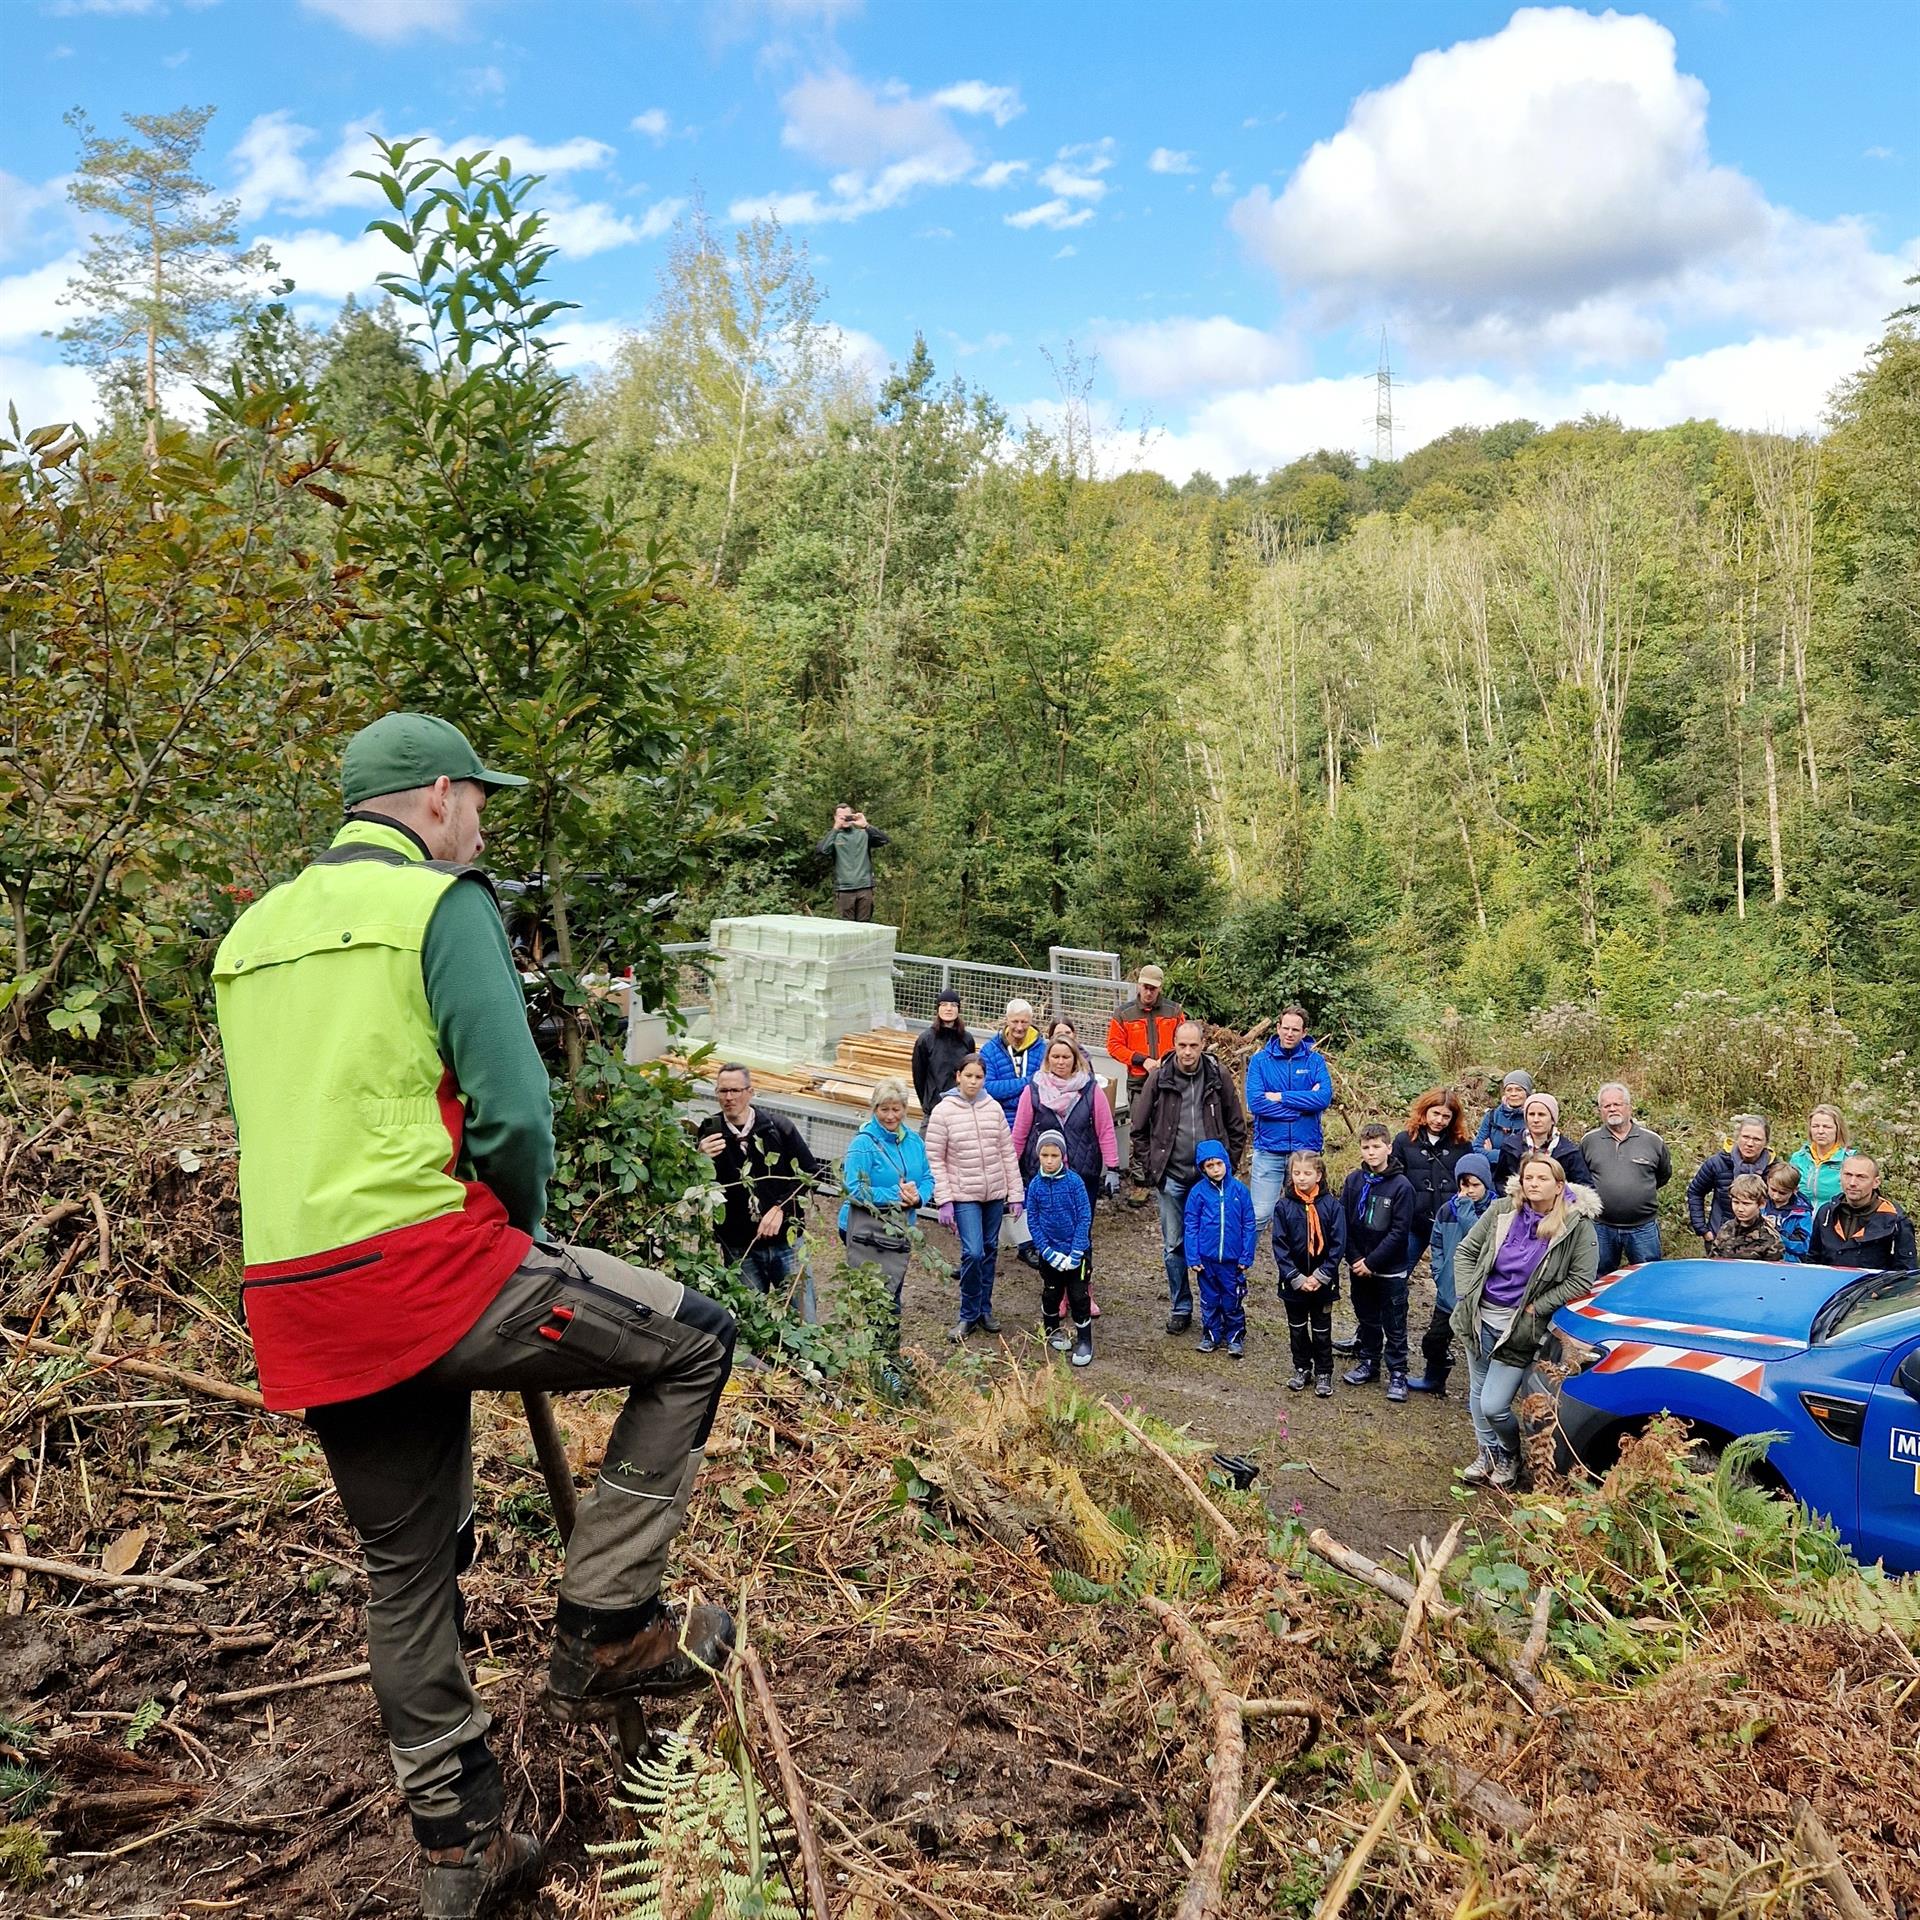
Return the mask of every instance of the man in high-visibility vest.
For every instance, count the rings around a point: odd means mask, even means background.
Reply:
[[[458,1577],[474,1554],[469,1395],[477,1389],[632,1388],[568,1542],[549,1675],[549,1704],[565,1718],[612,1717],[639,1696],[689,1691],[731,1654],[732,1620],[717,1606],[668,1613],[658,1590],[731,1364],[735,1327],[725,1309],[669,1279],[601,1252],[539,1238],[554,1150],[549,1090],[490,885],[472,864],[483,848],[480,814],[492,790],[525,782],[486,767],[454,726],[422,714],[389,713],[352,737],[342,763],[346,821],[325,853],[246,910],[214,963],[218,1014],[240,1147],[245,1312],[268,1407],[306,1410],[367,1561],[371,1677],[422,1857],[420,1911],[459,1920],[539,1871],[538,1842],[503,1827],[503,1787],[461,1651]]]

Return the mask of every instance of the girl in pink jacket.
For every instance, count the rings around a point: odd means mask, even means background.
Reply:
[[[961,1342],[976,1325],[990,1334],[1001,1329],[991,1311],[1000,1224],[1008,1211],[1018,1216],[1024,1205],[1024,1189],[1007,1119],[999,1103],[984,1092],[985,1072],[976,1054],[959,1065],[954,1087],[936,1103],[924,1136],[941,1223],[957,1231],[961,1245],[959,1314],[949,1338]]]

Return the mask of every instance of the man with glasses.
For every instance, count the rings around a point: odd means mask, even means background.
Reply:
[[[803,1197],[825,1171],[793,1123],[781,1115],[754,1107],[751,1071],[737,1063],[721,1066],[713,1082],[720,1112],[700,1122],[696,1143],[712,1160],[726,1200],[715,1234],[728,1264],[738,1266],[746,1283],[790,1314],[798,1304],[800,1318],[807,1324],[817,1323],[817,1301],[803,1243]]]

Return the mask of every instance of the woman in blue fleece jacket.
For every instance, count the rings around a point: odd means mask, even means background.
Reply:
[[[1232,1175],[1226,1146],[1209,1138],[1196,1143],[1195,1160],[1198,1176],[1187,1194],[1184,1215],[1184,1243],[1190,1278],[1198,1286],[1203,1333],[1196,1350],[1209,1353],[1223,1347],[1233,1358],[1243,1356],[1246,1327],[1244,1301],[1247,1278],[1258,1244],[1253,1202],[1247,1185]]]
[[[1071,1352],[1072,1364],[1078,1368],[1092,1363],[1092,1318],[1087,1266],[1091,1245],[1092,1203],[1082,1177],[1066,1164],[1066,1139],[1058,1129],[1047,1129],[1036,1142],[1037,1175],[1026,1183],[1026,1217],[1042,1274],[1042,1311],[1052,1349]],[[1070,1340],[1062,1324],[1063,1297],[1074,1322]]]

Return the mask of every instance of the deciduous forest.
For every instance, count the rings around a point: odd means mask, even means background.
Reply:
[[[650,1003],[672,995],[661,947],[736,912],[831,910],[818,839],[841,800],[885,830],[877,911],[911,951],[1042,966],[1053,943],[1160,961],[1186,1007],[1238,1030],[1301,998],[1339,1068],[1348,1132],[1429,1082],[1520,1062],[1573,1097],[1625,1072],[1683,1156],[1715,1144],[1731,1111],[1839,1098],[1905,1203],[1920,1178],[1920,326],[1896,312],[1812,438],[1590,418],[1457,429],[1393,461],[1325,451],[1271,472],[1158,479],[1094,418],[1091,364],[1062,340],[1048,416],[1016,419],[916,344],[878,380],[851,361],[805,247],[775,224],[682,216],[647,321],[597,374],[565,374],[539,181],[496,157],[369,143],[389,266],[380,295],[311,328],[195,172],[204,112],[77,123],[76,203],[98,223],[69,345],[100,377],[100,424],[11,419],[0,447],[0,1335],[0,1702],[1,1893],[39,1911],[401,1911],[412,1846],[365,1688],[358,1551],[306,1428],[262,1409],[240,1306],[233,1142],[211,1009],[211,956],[240,909],[296,870],[338,825],[340,743],[389,707],[437,712],[530,783],[487,812],[487,865],[528,888],[544,925],[558,1157],[548,1222],[725,1296],[758,1360],[727,1391],[675,1580],[737,1608],[748,1658],[627,1782],[630,1818],[605,1813],[613,1752],[543,1721],[531,1690],[562,1550],[510,1401],[475,1416],[482,1541],[467,1626],[515,1810],[547,1838],[550,1890],[514,1913],[1153,1914],[1838,1913],[1917,1897],[1904,1716],[1916,1639],[1911,1589],[1850,1561],[1831,1529],[1752,1484],[1753,1448],[1701,1472],[1679,1428],[1657,1424],[1603,1483],[1538,1460],[1534,1500],[1410,1550],[1402,1574],[1314,1528],[1325,1464],[1263,1406],[1267,1477],[1250,1493],[1205,1433],[1021,1353],[923,1369],[908,1408],[871,1389],[875,1301],[834,1269],[825,1326],[794,1325],[721,1271],[676,1066],[627,1067],[590,976],[629,968]],[[565,1428],[573,1471],[594,1471],[613,1416],[593,1400]]]

